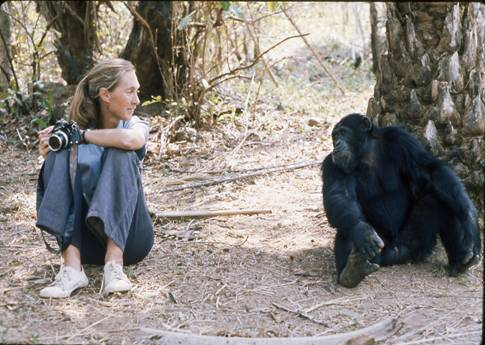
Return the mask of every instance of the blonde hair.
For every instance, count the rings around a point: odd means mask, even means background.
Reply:
[[[131,62],[120,58],[114,58],[101,61],[97,64],[81,79],[76,88],[75,93],[72,99],[69,111],[69,119],[78,123],[81,128],[96,127],[98,123],[100,113],[99,92],[100,88],[105,88],[111,91],[115,89],[122,75],[127,72],[136,70]]]

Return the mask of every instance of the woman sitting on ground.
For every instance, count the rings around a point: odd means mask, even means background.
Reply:
[[[88,285],[88,279],[81,264],[104,265],[103,294],[132,290],[132,284],[123,271],[123,266],[141,261],[149,252],[153,244],[153,227],[146,205],[142,186],[141,167],[149,132],[148,124],[132,114],[140,102],[137,94],[139,86],[134,67],[130,62],[122,59],[111,59],[97,63],[78,84],[70,108],[70,119],[78,124],[79,143],[55,152],[49,149],[48,142],[53,126],[47,128],[39,133],[39,153],[46,158],[40,173],[37,191],[37,226],[55,236],[62,254],[61,268],[53,283],[40,291],[40,296],[48,298],[68,298],[73,291]]]

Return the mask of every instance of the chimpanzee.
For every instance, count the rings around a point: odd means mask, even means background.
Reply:
[[[369,118],[360,114],[349,114],[339,121],[332,131],[333,151],[325,159],[322,166],[324,208],[330,225],[336,229],[335,254],[338,283],[346,287],[354,287],[368,275],[382,266],[398,264],[410,261],[417,262],[424,260],[432,253],[438,233],[447,253],[449,274],[454,277],[479,261],[481,248],[477,212],[458,177],[443,163],[426,151],[416,138],[397,126],[375,127]]]

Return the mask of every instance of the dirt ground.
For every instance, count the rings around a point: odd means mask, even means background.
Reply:
[[[386,319],[397,318],[397,328],[379,344],[479,344],[482,326],[483,263],[457,278],[446,276],[446,255],[440,246],[429,263],[382,268],[351,290],[336,285],[333,251],[334,230],[328,225],[322,205],[320,168],[318,164],[288,171],[261,175],[206,187],[169,192],[163,190],[180,184],[239,174],[266,167],[323,160],[331,149],[329,132],[336,120],[350,111],[365,112],[368,100],[372,93],[373,79],[365,69],[354,70],[347,65],[332,65],[348,91],[343,97],[311,61],[311,54],[300,45],[274,54],[286,54],[274,68],[281,83],[278,89],[267,80],[256,99],[255,84],[231,84],[221,91],[227,99],[243,102],[250,99],[248,110],[236,118],[220,120],[211,131],[199,131],[196,142],[178,142],[158,160],[160,118],[150,118],[153,131],[143,174],[147,202],[151,211],[157,213],[173,210],[221,210],[260,209],[271,210],[270,214],[192,219],[171,220],[155,217],[155,244],[149,256],[139,264],[125,268],[135,287],[131,293],[105,297],[99,293],[102,275],[102,267],[86,266],[89,286],[67,300],[46,300],[39,297],[38,291],[53,280],[61,259],[47,251],[35,226],[35,188],[39,165],[37,154],[11,145],[0,145],[0,343],[70,343],[157,344],[159,329],[208,335],[251,337],[295,337],[333,334],[356,330]],[[323,83],[314,82],[319,73]]]

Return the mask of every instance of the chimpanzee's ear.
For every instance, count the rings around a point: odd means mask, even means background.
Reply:
[[[373,127],[373,123],[372,122],[368,117],[364,117],[365,125],[364,123],[364,127],[363,125],[365,131],[371,131]]]

